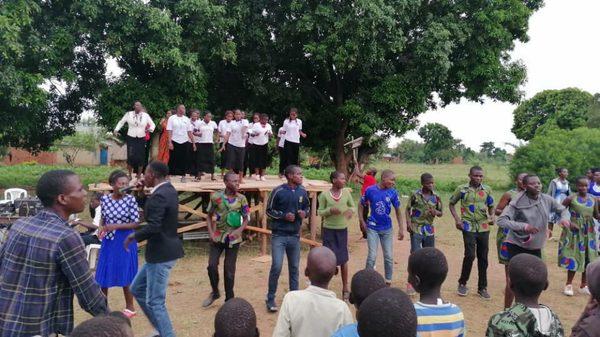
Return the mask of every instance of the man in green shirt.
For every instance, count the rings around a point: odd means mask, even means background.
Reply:
[[[483,178],[483,169],[478,166],[472,166],[469,172],[470,183],[459,186],[450,198],[449,207],[450,212],[455,220],[456,228],[462,231],[464,243],[464,255],[461,274],[457,291],[459,296],[467,296],[468,292],[467,284],[475,257],[477,257],[478,273],[478,293],[481,298],[488,300],[491,298],[487,291],[487,276],[489,241],[489,225],[493,224],[493,220],[494,201],[492,195],[492,190],[487,186],[482,184]],[[461,211],[460,217],[456,211],[455,206],[460,201]]]
[[[239,176],[232,171],[224,175],[225,190],[216,192],[212,194],[208,209],[207,224],[209,234],[211,239],[209,255],[209,260],[207,269],[212,289],[212,291],[203,303],[203,307],[207,307],[220,297],[218,286],[219,282],[218,265],[221,254],[225,251],[224,272],[224,278],[226,297],[226,301],[234,297],[233,291],[235,275],[237,255],[240,243],[242,242],[242,234],[248,222],[249,206],[246,197],[238,192],[239,186]],[[216,224],[213,218],[216,214]]]

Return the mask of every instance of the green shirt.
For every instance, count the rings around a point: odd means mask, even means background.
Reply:
[[[433,236],[435,233],[435,229],[433,224],[435,216],[431,214],[429,210],[431,209],[442,212],[442,205],[441,198],[434,192],[426,199],[423,194],[421,188],[412,194],[407,205],[407,209],[410,212],[411,228],[412,233],[419,234],[425,236]]]
[[[494,206],[494,201],[491,188],[483,184],[476,188],[470,186],[470,184],[465,184],[458,187],[450,198],[450,205],[454,205],[461,201],[461,219],[463,223],[463,230],[469,232],[488,232],[489,230],[488,209]]]
[[[545,336],[550,337],[564,337],[564,331],[560,321],[556,314],[546,307],[541,305],[542,308],[546,308],[550,311],[552,318],[549,335],[544,335],[538,331],[537,325],[537,321],[533,313],[523,304],[517,303],[510,308],[492,316],[489,321],[487,330],[486,337],[541,337]]]
[[[355,211],[355,203],[349,190],[343,189],[339,200],[334,200],[329,190],[321,193],[318,198],[319,208],[318,206],[317,214],[322,217],[323,228],[332,229],[344,229],[348,227],[348,221],[344,215],[347,210]],[[336,215],[331,214],[331,208],[337,208],[340,212],[340,214]]]
[[[233,198],[228,198],[223,191],[219,191],[212,194],[208,208],[209,213],[214,212],[216,215],[216,230],[214,234],[214,240],[220,242],[226,242],[226,239],[230,233],[237,229],[230,226],[227,222],[227,217],[230,212],[239,212],[242,217],[246,217],[249,212],[249,205],[245,196],[239,193]],[[231,245],[242,241],[241,236],[239,239],[229,242]]]

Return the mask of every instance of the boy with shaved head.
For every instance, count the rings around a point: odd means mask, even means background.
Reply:
[[[328,289],[329,282],[337,272],[336,259],[335,255],[328,247],[316,247],[309,252],[305,274],[309,278],[311,285],[303,290],[289,292],[284,298],[282,306],[274,332],[272,337],[298,337],[302,336],[321,337],[329,337],[341,327],[353,322],[351,313],[345,302],[336,298],[336,294]]]

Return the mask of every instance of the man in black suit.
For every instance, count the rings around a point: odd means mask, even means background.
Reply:
[[[129,236],[124,242],[126,248],[132,240],[142,241],[147,240],[145,255],[146,263],[137,274],[131,286],[131,291],[149,320],[156,330],[155,334],[164,337],[176,337],[165,304],[167,286],[170,273],[177,260],[184,256],[182,243],[177,233],[178,223],[178,194],[174,187],[167,180],[168,168],[163,162],[153,161],[148,166],[142,184],[153,189],[145,204],[145,214],[147,225]]]

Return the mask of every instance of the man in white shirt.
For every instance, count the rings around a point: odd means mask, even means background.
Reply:
[[[134,168],[139,180],[145,160],[144,157],[146,154],[146,142],[150,139],[149,134],[153,132],[155,128],[155,124],[150,116],[145,112],[142,103],[136,100],[133,107],[135,109],[126,113],[118,123],[115,128],[113,133],[117,135],[123,126],[127,123],[128,129],[126,138],[127,148],[127,160],[129,176],[131,179]]]
[[[328,290],[328,286],[331,279],[337,272],[335,255],[328,247],[316,247],[309,252],[305,274],[310,280],[311,284],[308,288],[287,293],[284,299],[273,335],[273,337],[302,337],[306,336],[317,337],[329,337],[342,326],[353,323],[352,315],[346,303],[338,299],[333,291]]]

